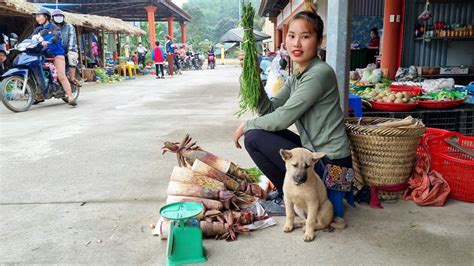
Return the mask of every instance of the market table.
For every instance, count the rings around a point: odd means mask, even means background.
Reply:
[[[458,132],[464,135],[474,136],[474,105],[470,104],[463,104],[461,107],[452,109],[442,110],[415,109],[415,110],[407,112],[399,112],[377,111],[370,110],[366,108],[363,109],[363,117],[381,117],[400,118],[402,119],[410,115],[415,118],[421,119],[426,126],[454,131]],[[349,115],[355,116],[353,112]]]

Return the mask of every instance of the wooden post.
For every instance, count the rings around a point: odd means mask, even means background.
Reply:
[[[117,57],[120,57],[121,44],[120,43],[120,35],[117,31],[116,35],[117,41],[116,46],[117,44],[117,51],[116,51],[117,53]]]
[[[181,27],[181,33],[182,43],[185,44],[186,44],[187,39],[186,36],[186,25],[183,21],[180,25]]]
[[[79,61],[85,67],[81,68],[83,69],[87,66],[82,63],[84,63],[83,61],[84,57],[83,56],[83,52],[81,48],[82,40],[81,36],[82,32],[82,27],[77,27],[76,32],[76,38],[78,43],[78,47]],[[81,74],[83,74],[82,72]]]
[[[101,47],[100,52],[101,50],[102,67],[105,67],[106,66],[106,62],[105,47],[105,41],[104,30],[101,30]]]
[[[171,39],[173,40],[174,43],[174,38],[173,27],[174,17],[167,17],[168,25],[168,33],[170,37],[171,35]]]
[[[156,11],[157,7],[153,6],[146,6],[145,9],[147,12],[147,17],[149,26],[149,30],[148,34],[149,34],[150,49],[153,49],[155,46],[156,37],[155,34],[156,34],[155,29],[155,14],[154,12]]]

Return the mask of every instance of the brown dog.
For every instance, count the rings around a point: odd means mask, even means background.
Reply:
[[[304,241],[312,241],[315,237],[314,231],[326,228],[330,225],[335,228],[344,228],[346,225],[339,223],[332,223],[334,214],[332,203],[328,200],[326,188],[320,177],[316,174],[314,167],[315,163],[327,154],[320,152],[312,152],[303,148],[297,148],[290,150],[281,149],[280,153],[286,165],[286,173],[283,187],[284,199],[286,211],[286,222],[284,228],[284,232],[291,232],[295,227],[303,226],[304,232]],[[295,212],[303,221],[295,224]]]

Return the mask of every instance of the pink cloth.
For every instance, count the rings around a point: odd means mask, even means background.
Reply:
[[[433,170],[429,171],[429,157],[422,157],[417,160],[413,174],[408,181],[409,187],[402,198],[405,200],[412,200],[419,205],[426,206],[443,206],[450,192],[450,188],[448,184],[441,174]]]

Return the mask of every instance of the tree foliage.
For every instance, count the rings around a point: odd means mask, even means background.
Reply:
[[[188,0],[183,6],[183,8],[192,18],[191,22],[187,24],[187,42],[193,45],[193,49],[207,49],[208,44],[216,44],[224,33],[233,28],[238,27],[240,23],[239,12],[239,0]],[[261,30],[265,19],[257,16],[254,23],[255,30]],[[250,0],[254,8],[258,10],[260,4],[260,0]]]

